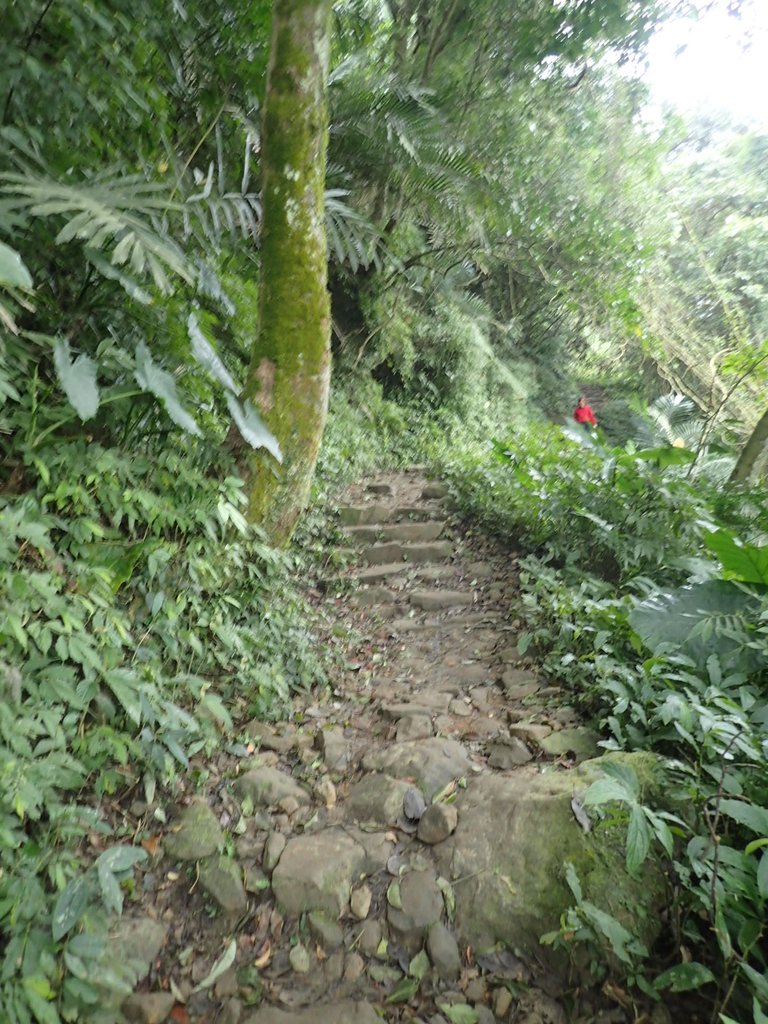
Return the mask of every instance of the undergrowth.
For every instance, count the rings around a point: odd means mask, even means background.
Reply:
[[[514,612],[526,623],[518,644],[521,654],[536,652],[549,678],[565,687],[602,728],[606,749],[652,750],[663,759],[668,781],[664,807],[643,806],[625,782],[613,782],[589,802],[612,807],[611,821],[628,825],[627,868],[634,871],[647,856],[661,857],[673,882],[674,895],[657,948],[624,958],[625,981],[653,999],[695,988],[710,1005],[713,1021],[765,1021],[768,996],[765,950],[766,902],[768,898],[768,772],[765,734],[768,723],[768,499],[763,491],[726,490],[690,473],[691,454],[672,447],[612,449],[547,429],[488,446],[484,457],[455,455],[447,466],[460,509],[526,555],[520,561],[521,600]],[[547,936],[567,948],[580,940],[592,946],[595,973],[605,976],[606,950],[616,955],[616,921],[591,920],[576,878],[569,879],[575,904],[564,916],[559,936]]]

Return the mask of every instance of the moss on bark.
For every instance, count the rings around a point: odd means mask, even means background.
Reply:
[[[254,401],[281,446],[284,460],[281,466],[263,451],[248,459],[249,518],[263,526],[275,543],[288,541],[309,495],[327,411],[330,370],[330,313],[327,286],[327,250],[324,216],[325,165],[328,128],[326,97],[331,0],[274,0],[273,27],[262,135],[262,191],[263,211],[258,333],[253,345],[244,396]]]

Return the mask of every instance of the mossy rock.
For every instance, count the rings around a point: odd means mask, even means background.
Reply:
[[[502,776],[488,774],[474,778],[457,802],[459,822],[456,832],[436,850],[442,874],[454,883],[457,931],[461,940],[481,951],[501,943],[517,953],[541,955],[540,936],[559,927],[560,915],[575,902],[565,880],[565,863],[573,863],[586,899],[617,918],[648,945],[659,930],[659,909],[664,904],[665,882],[660,867],[649,859],[636,879],[629,876],[625,868],[625,830],[620,827],[595,828],[587,835],[574,816],[571,799],[603,774],[602,767],[608,760],[620,760],[634,770],[646,797],[661,791],[663,774],[653,754],[612,754],[586,762],[576,770],[539,773],[533,768]]]

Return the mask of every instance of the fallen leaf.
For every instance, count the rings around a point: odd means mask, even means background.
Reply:
[[[261,948],[261,950],[254,960],[252,965],[260,969],[266,966],[270,962],[272,955],[272,948],[270,940],[268,938]]]
[[[150,856],[154,857],[157,851],[160,841],[160,836],[151,836],[141,840],[141,845]]]
[[[180,1004],[176,1004],[170,1012],[168,1019],[176,1024],[189,1024],[190,1020],[188,1012],[184,1006]]]

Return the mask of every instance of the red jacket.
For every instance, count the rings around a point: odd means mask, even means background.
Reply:
[[[597,426],[597,422],[593,410],[588,404],[576,406],[573,416],[575,421],[580,424],[587,423],[593,426]]]

